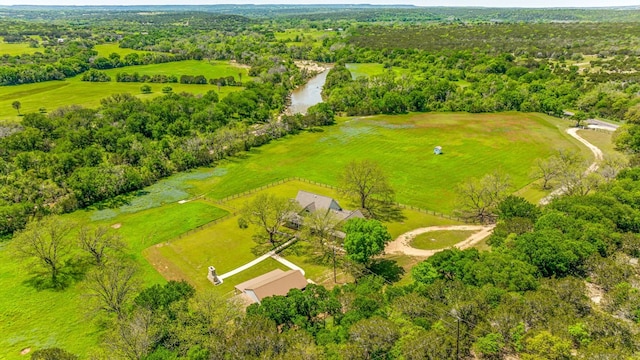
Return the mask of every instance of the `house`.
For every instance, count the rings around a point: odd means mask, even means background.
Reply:
[[[339,221],[341,223],[353,218],[364,218],[364,216],[360,210],[349,211],[342,208],[337,201],[330,197],[319,195],[307,191],[299,190],[295,199],[295,200],[302,209],[299,213],[292,216],[290,220],[290,226],[294,228],[298,228],[302,226],[303,220],[303,215],[322,211],[331,212]],[[336,234],[340,234],[340,232],[336,232]]]
[[[439,155],[443,153],[442,151],[442,147],[440,146],[436,146],[433,151],[435,153],[433,154]]]
[[[293,270],[285,271],[277,269],[247,281],[235,286],[237,293],[242,294],[253,303],[260,303],[266,297],[277,295],[285,296],[292,288],[303,290],[307,285],[307,281],[302,273],[298,270]]]

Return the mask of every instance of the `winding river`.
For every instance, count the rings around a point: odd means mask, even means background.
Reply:
[[[291,102],[287,112],[289,114],[295,114],[297,113],[306,114],[308,108],[323,101],[321,95],[322,89],[327,77],[329,70],[328,68],[312,78],[305,84],[299,87],[292,92],[290,100]]]

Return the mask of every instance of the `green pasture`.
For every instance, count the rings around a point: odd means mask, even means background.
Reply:
[[[325,38],[336,34],[336,30],[332,31],[315,29],[288,29],[281,32],[274,32],[275,39],[278,41],[285,41],[287,46],[293,46],[318,42]],[[294,41],[297,36],[300,41]]]
[[[359,117],[340,120],[337,125],[323,128],[321,132],[311,132],[276,141],[219,164],[221,176],[207,179],[194,185],[199,191],[219,199],[289,177],[299,177],[336,186],[338,175],[347,163],[353,160],[374,159],[381,164],[396,191],[396,200],[401,203],[443,213],[451,213],[454,209],[456,186],[470,178],[479,178],[498,169],[510,175],[515,190],[522,188],[532,181],[529,177],[534,159],[550,156],[557,148],[569,148],[584,152],[585,156],[590,156],[590,152],[564,132],[567,122],[541,114],[513,113],[490,114],[444,113],[412,114],[396,116]],[[432,149],[438,145],[443,147],[444,155],[433,155]]]
[[[29,43],[7,43],[0,39],[0,56],[4,55],[8,55],[13,56],[25,54],[32,54],[36,52],[44,52],[44,49],[40,47],[38,48],[34,48],[29,45]]]
[[[111,53],[116,53],[123,57],[131,53],[135,53],[142,54],[150,52],[148,51],[144,51],[126,48],[119,47],[119,43],[106,43],[104,44],[95,45],[93,49],[97,51],[99,56],[104,57],[108,57]]]
[[[351,72],[353,80],[362,77],[371,77],[376,75],[380,75],[389,70],[385,69],[383,64],[377,63],[350,63],[346,64],[346,68]],[[392,71],[396,74],[396,76],[410,73],[410,70],[402,68],[396,67],[392,67]]]
[[[444,230],[440,231],[432,231],[418,235],[411,241],[410,245],[415,248],[427,250],[434,250],[448,248],[466,239],[476,232],[474,231],[451,231]]]
[[[15,261],[8,249],[10,242],[0,244],[0,285],[3,294],[0,298],[0,330],[5,336],[0,337],[1,359],[23,359],[19,354],[23,348],[61,347],[84,358],[98,342],[100,333],[99,326],[87,312],[84,285],[81,280],[63,291],[46,290],[38,290],[29,284],[30,276],[22,263]],[[120,211],[115,217],[94,221],[90,220],[96,211],[78,211],[65,217],[69,220],[82,224],[115,226],[128,245],[127,254],[140,264],[140,275],[146,285],[165,282],[164,278],[141,256],[142,250],[154,244],[166,241],[194,228],[226,215],[227,212],[204,201],[199,200],[180,204],[175,202],[137,212]]]
[[[174,93],[187,92],[197,94],[203,94],[210,90],[218,91],[218,87],[214,85],[177,84],[150,84],[153,93],[147,94],[142,94],[140,88],[144,83],[123,83],[115,81],[115,76],[119,72],[146,74],[173,74],[177,76],[184,75],[203,75],[208,78],[227,76],[234,76],[237,81],[239,72],[243,74],[243,81],[249,79],[246,69],[231,65],[227,62],[213,62],[191,60],[179,62],[125,67],[106,71],[112,78],[112,82],[81,82],[81,75],[60,81],[51,81],[39,83],[0,87],[0,122],[8,120],[19,120],[17,111],[12,107],[12,103],[17,100],[21,102],[22,108],[20,113],[38,112],[42,106],[49,112],[60,107],[76,104],[91,108],[99,106],[100,100],[116,93],[130,93],[142,99],[149,99],[163,95],[161,89],[166,86],[171,86]],[[239,86],[222,86],[220,90],[220,96],[224,97],[228,93],[241,90]]]

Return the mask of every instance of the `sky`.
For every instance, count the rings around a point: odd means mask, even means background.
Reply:
[[[0,5],[103,5],[191,5],[214,4],[340,4],[353,3],[358,4],[363,3],[380,5],[397,4],[408,4],[422,6],[447,6],[502,7],[534,7],[538,8],[551,7],[596,7],[629,6],[640,5],[640,0],[557,0],[553,1],[549,0],[221,0],[105,0],[0,0]]]

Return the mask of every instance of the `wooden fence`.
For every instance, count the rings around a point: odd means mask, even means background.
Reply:
[[[225,202],[235,199],[244,197],[266,189],[268,189],[292,181],[298,181],[338,191],[341,190],[334,186],[299,177],[288,177],[244,192],[232,195],[216,201],[217,203],[233,209],[236,209]],[[420,212],[425,214],[466,223],[474,223],[474,222],[459,217],[446,214],[410,205],[407,205],[397,202],[392,203],[402,209],[406,209]]]

